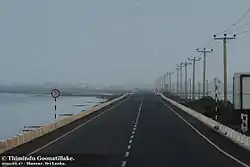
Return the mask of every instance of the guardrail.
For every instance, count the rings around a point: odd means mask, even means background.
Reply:
[[[159,95],[164,99],[177,107],[181,109],[185,112],[194,117],[203,123],[222,135],[223,135],[235,143],[249,150],[250,150],[250,137],[236,131],[214,120],[205,116],[198,112],[174,101],[166,97],[160,93],[154,92]]]
[[[130,95],[134,93],[127,93],[117,98],[112,100],[105,103],[100,103],[100,105],[95,106],[90,109],[83,112],[81,112],[72,116],[64,118],[52,123],[41,127],[31,131],[23,133],[23,134],[12,137],[6,140],[4,140],[0,141],[0,153],[2,153],[8,150],[28,142],[56,130],[57,129],[62,127],[75,121],[88,115],[105,107]]]

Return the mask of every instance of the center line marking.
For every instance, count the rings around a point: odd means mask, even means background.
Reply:
[[[132,140],[134,137],[136,129],[140,115],[142,107],[143,101],[143,95],[141,98],[141,101],[139,109],[137,115],[136,120],[134,124],[134,129],[133,127],[132,135],[130,137],[128,148],[128,150],[130,150],[132,146]],[[122,161],[122,165],[120,166],[125,167],[126,167],[127,161]],[[129,157],[129,153],[131,152],[127,151],[126,152],[124,156],[125,158]]]
[[[127,162],[126,161],[122,161],[122,165],[120,166],[125,167]]]
[[[128,157],[129,156],[129,152],[128,151],[125,153],[125,157]]]
[[[136,119],[136,123],[138,123],[138,122],[140,115],[143,102],[143,96],[141,102],[139,109]]]

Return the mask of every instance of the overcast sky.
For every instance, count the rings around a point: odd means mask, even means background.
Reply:
[[[250,6],[250,0],[241,0],[235,1],[229,0],[152,0],[40,0],[0,0],[0,82],[6,84],[14,82],[32,83],[37,84],[48,82],[77,83],[82,82],[100,84],[152,83],[162,74],[170,70],[174,70],[177,64],[191,56],[200,56],[196,51],[196,47],[203,47],[212,38],[213,34],[225,29],[235,22]],[[229,41],[228,47],[229,81],[231,81],[234,72],[250,71],[250,33],[236,37],[236,40]],[[214,47],[215,53],[210,53],[207,60],[208,80],[216,76],[222,78],[222,41],[213,41],[209,47]],[[198,62],[197,67],[197,81],[202,79],[202,62]],[[250,13],[238,25],[243,25],[250,21]],[[236,32],[244,30],[241,28],[236,28]],[[245,28],[250,29],[250,25]],[[191,66],[188,71],[191,72]]]

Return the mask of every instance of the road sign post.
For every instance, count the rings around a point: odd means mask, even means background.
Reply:
[[[54,99],[55,104],[54,102],[54,108],[55,112],[54,116],[55,120],[57,118],[56,109],[56,101],[57,99],[60,95],[60,91],[58,89],[54,89],[51,91],[51,95]]]

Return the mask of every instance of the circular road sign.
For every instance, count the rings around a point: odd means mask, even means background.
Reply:
[[[51,92],[51,96],[54,98],[58,98],[60,95],[60,91],[57,89],[53,89]]]

